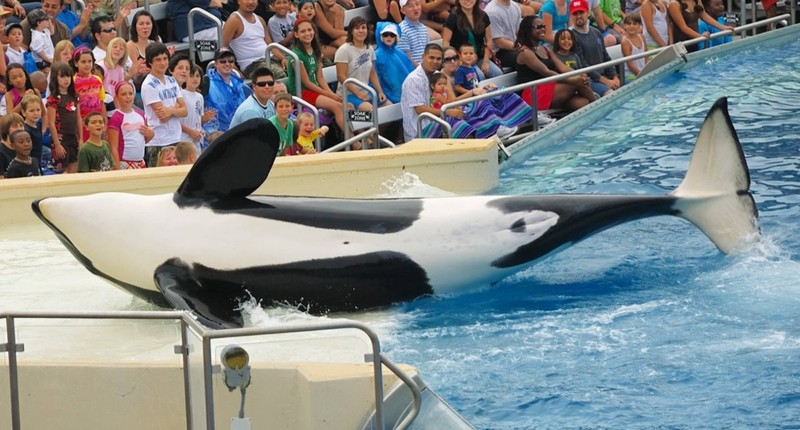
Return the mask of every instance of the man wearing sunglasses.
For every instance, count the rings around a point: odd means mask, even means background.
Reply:
[[[230,123],[231,128],[250,119],[257,118],[263,118],[268,119],[275,114],[275,109],[272,97],[275,84],[274,76],[271,70],[264,65],[255,69],[251,76],[251,84],[253,92],[236,110]]]
[[[216,57],[214,67],[207,72],[209,87],[206,99],[206,109],[215,109],[217,113],[216,124],[206,124],[204,128],[208,134],[218,131],[224,132],[229,129],[231,120],[236,110],[248,97],[252,92],[239,75],[235,73],[236,57],[233,51],[223,48],[218,53]]]

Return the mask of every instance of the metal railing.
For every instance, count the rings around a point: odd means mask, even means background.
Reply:
[[[188,430],[193,430],[192,407],[190,388],[190,353],[189,340],[190,330],[200,337],[202,342],[205,417],[207,430],[215,430],[212,368],[211,341],[216,339],[349,329],[360,330],[370,339],[372,353],[368,356],[372,360],[375,407],[375,429],[383,430],[385,426],[383,418],[383,390],[382,369],[384,365],[407,385],[411,392],[413,400],[410,412],[398,425],[397,429],[406,429],[418,415],[421,408],[421,390],[409,375],[382,354],[377,334],[365,324],[357,322],[334,322],[322,324],[268,328],[250,328],[215,330],[208,329],[197,322],[188,312],[168,311],[68,312],[20,312],[0,312],[0,320],[4,320],[6,325],[6,343],[0,343],[0,353],[8,353],[8,362],[11,420],[11,430],[21,430],[19,381],[18,376],[19,368],[17,355],[25,350],[24,344],[17,343],[15,321],[21,319],[90,319],[171,320],[181,323],[181,344],[174,347],[175,353],[182,355],[184,385],[185,415]]]
[[[197,49],[195,45],[194,19],[198,14],[214,22],[217,28],[217,44],[216,49],[219,50],[222,46],[222,29],[223,25],[219,18],[218,18],[209,12],[201,8],[195,7],[190,10],[187,17],[188,21],[189,52],[190,58],[193,63],[195,62]]]
[[[428,112],[424,112],[418,115],[417,120],[417,137],[420,138],[424,137],[423,134],[423,126],[422,122],[426,119],[436,122],[443,127],[443,131],[447,138],[452,137],[452,126],[448,123],[444,117],[444,111],[445,109],[443,105],[442,110],[442,117],[438,117]]]
[[[559,81],[609,67],[614,67],[625,62],[645,57],[653,56],[667,49],[671,49],[671,45],[605,62],[592,66],[536,80],[494,90],[494,91],[464,99],[457,100],[444,104],[441,108],[440,118],[444,120],[446,110],[462,106],[470,103],[487,99],[503,94],[519,92],[531,87],[532,95],[532,100],[536,100],[536,87],[543,84]],[[743,32],[756,27],[763,26],[788,18],[788,13],[776,17],[737,27],[733,31],[727,30],[712,34],[710,38],[701,37],[681,42],[684,47],[694,45],[715,38],[722,37],[736,33]],[[535,131],[538,125],[537,118],[538,110],[534,103],[532,124]]]

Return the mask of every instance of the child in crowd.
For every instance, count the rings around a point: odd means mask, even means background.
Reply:
[[[479,68],[475,66],[478,60],[474,47],[469,44],[463,44],[459,49],[459,55],[461,59],[461,64],[454,74],[454,87],[457,97],[478,87],[479,83],[483,78],[483,75]]]
[[[448,90],[449,82],[447,77],[443,72],[436,71],[429,77],[429,83],[432,95],[429,104],[432,108],[440,109],[442,105],[454,101],[455,97],[453,92]],[[476,129],[466,121],[465,122],[463,112],[460,118],[448,116],[446,120],[451,126],[450,137],[459,138],[464,138],[473,137]],[[422,136],[427,137],[439,137],[441,134],[441,127],[437,124],[433,122],[429,122],[423,127]]]
[[[273,42],[278,43],[289,48],[293,39],[292,28],[297,17],[295,13],[290,13],[293,4],[288,0],[273,0],[272,5],[275,15],[269,18],[268,27],[270,36]],[[311,10],[314,10],[312,2]]]
[[[633,12],[626,15],[623,19],[624,28],[626,33],[621,42],[621,48],[623,57],[629,56],[645,52],[647,49],[646,41],[643,35],[643,27],[641,17],[638,12]],[[647,57],[643,57],[638,59],[625,62],[625,78],[626,82],[634,81],[647,62]]]
[[[35,95],[41,98],[41,95],[33,86],[29,76],[21,64],[14,63],[7,66],[6,73],[6,79],[11,89],[6,92],[5,96],[7,112],[12,112],[21,113],[20,103],[24,95]]]
[[[576,51],[576,46],[574,38],[574,35],[570,29],[561,29],[556,32],[554,38],[555,42],[554,53],[565,65],[573,70],[578,70],[584,67]]]
[[[314,140],[326,134],[330,129],[326,126],[315,129],[314,118],[309,112],[301,112],[297,117],[298,136],[296,145],[292,145],[284,151],[284,155],[312,154],[316,153],[314,145]]]
[[[158,167],[170,166],[174,166],[178,165],[176,154],[176,146],[171,146],[169,147],[164,147],[159,153],[156,165]]]
[[[177,144],[175,148],[175,156],[178,164],[181,165],[193,164],[197,158],[197,151],[194,143],[184,141]]]
[[[69,64],[58,61],[52,65],[49,89],[51,94],[47,99],[47,121],[51,134],[53,164],[57,172],[75,173],[77,169],[77,157],[82,135],[82,127],[79,104],[73,81],[74,71]]]
[[[400,30],[396,24],[383,22],[378,22],[376,30],[376,58],[373,66],[378,77],[382,89],[388,100],[394,103],[400,103],[402,86],[404,80],[415,68],[410,58],[397,48],[400,35]]]
[[[207,148],[208,142],[202,124],[209,121],[215,117],[216,113],[215,109],[209,109],[205,111],[204,103],[204,98],[199,89],[203,77],[202,68],[195,64],[190,64],[190,72],[183,86],[183,96],[188,112],[186,117],[181,118],[182,140],[192,142],[195,146],[198,154]]]
[[[401,11],[406,16],[399,25],[401,35],[396,48],[405,53],[412,62],[413,66],[416,67],[420,64],[425,47],[431,40],[428,29],[420,20],[422,11],[421,0],[400,0]],[[438,32],[434,34],[438,37]]]
[[[128,81],[122,81],[114,88],[114,101],[116,109],[109,119],[107,134],[109,144],[115,165],[115,169],[124,170],[145,168],[145,146],[155,135],[153,129],[147,126],[143,112],[134,106],[135,92],[133,85]]]
[[[6,107],[6,102],[5,95],[7,91],[6,83],[6,79],[4,76],[0,76],[0,116],[4,116],[8,113]]]
[[[22,115],[24,119],[25,131],[27,131],[32,143],[31,155],[40,161],[50,159],[50,151],[47,147],[47,156],[43,158],[44,149],[42,139],[43,134],[40,122],[42,118],[42,100],[38,95],[28,94],[22,98],[20,104]]]
[[[27,17],[31,30],[31,37],[30,50],[36,63],[38,69],[43,70],[48,69],[53,62],[54,54],[54,46],[51,37],[54,31],[54,23],[50,16],[42,9],[35,9],[28,13]]]
[[[314,0],[299,0],[297,7],[297,19],[303,19],[308,21],[313,22],[316,13],[316,9]]]
[[[280,141],[278,153],[282,154],[293,145],[294,125],[289,118],[293,108],[292,96],[287,93],[281,93],[274,98],[276,114],[269,119],[275,126],[278,132]]]
[[[128,60],[127,51],[127,45],[125,39],[117,37],[108,42],[106,51],[108,55],[98,64],[103,70],[103,86],[105,94],[113,94],[118,83],[130,79],[125,70],[125,66]]]
[[[21,24],[17,23],[12,23],[5,27],[5,33],[8,43],[5,52],[7,59],[7,64],[17,63],[17,64],[25,65],[25,54],[27,51],[23,43],[23,30]]]
[[[115,165],[114,159],[108,142],[102,140],[102,136],[106,130],[105,116],[98,112],[92,112],[84,117],[84,125],[89,137],[80,148],[78,156],[78,172],[87,172],[106,171],[113,170]]]
[[[32,156],[32,149],[33,143],[28,133],[24,131],[14,131],[9,138],[11,145],[15,152],[15,156],[7,167],[5,174],[5,178],[13,178],[35,176],[41,176],[41,170],[38,159]]]
[[[54,55],[54,62],[63,62],[69,64],[71,63],[73,54],[75,50],[75,47],[71,41],[67,40],[63,40],[58,42],[55,46]]]
[[[708,14],[715,20],[724,26],[728,25],[725,14],[725,3],[721,0],[702,0],[703,4]],[[734,41],[732,35],[728,35],[726,36],[714,38],[707,42],[701,42],[698,46],[703,49]],[[702,34],[706,32],[713,34],[719,32],[719,29],[708,24],[702,20],[698,20],[698,32]]]
[[[16,131],[24,131],[24,120],[21,115],[15,113],[11,113],[0,118],[0,139],[2,140],[2,144],[0,144],[0,178],[4,178],[8,166],[15,157],[16,154],[14,149],[10,140],[10,135]]]
[[[76,72],[74,79],[75,91],[79,98],[79,102],[81,118],[84,123],[89,114],[96,112],[101,113],[102,117],[107,119],[107,112],[104,101],[105,99],[105,93],[102,79],[93,74],[93,68],[95,64],[94,56],[91,50],[85,46],[81,46],[76,49],[73,54],[73,68]],[[89,131],[84,127],[82,137],[85,142],[89,136]]]

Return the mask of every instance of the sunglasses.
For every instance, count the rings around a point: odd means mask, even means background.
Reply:
[[[534,29],[541,30],[546,29],[546,25],[544,24],[541,24],[533,26]]]
[[[217,60],[217,63],[224,64],[234,64],[235,62],[236,61],[232,58],[223,58],[225,59],[221,59]]]
[[[114,33],[116,32],[116,28],[102,28],[100,31],[104,33]]]
[[[380,36],[384,37],[388,37],[395,38],[396,36],[395,34],[391,33],[384,33]]]
[[[273,81],[262,81],[258,82],[254,82],[253,84],[259,87],[264,87],[269,86],[271,87],[275,85],[275,82]]]
[[[455,56],[448,57],[444,57],[443,60],[444,63],[448,63],[457,61],[459,57],[457,56],[459,55],[453,55]]]

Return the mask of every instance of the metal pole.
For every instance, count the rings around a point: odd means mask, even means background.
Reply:
[[[19,391],[18,384],[18,367],[16,353],[16,346],[15,325],[13,316],[6,316],[7,346],[9,370],[10,404],[11,402],[11,430],[21,430],[20,417]]]

